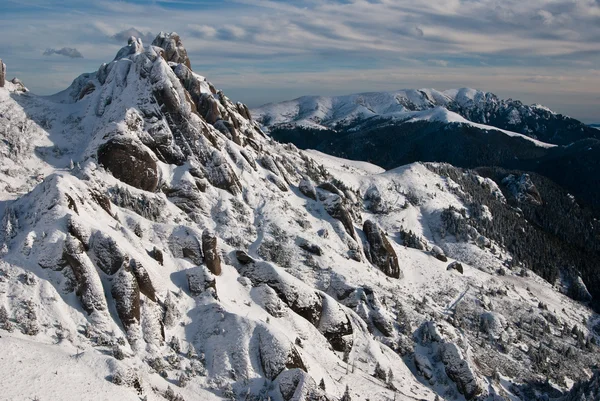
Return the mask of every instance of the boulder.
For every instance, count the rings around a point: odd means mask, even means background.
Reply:
[[[462,264],[456,261],[455,261],[451,263],[450,263],[447,268],[448,271],[453,270],[455,270],[462,274],[464,274],[464,270]]]
[[[433,368],[428,358],[424,355],[419,353],[414,353],[414,359],[415,365],[418,373],[422,375],[425,379],[430,380],[433,376]]]
[[[301,237],[298,241],[298,246],[302,249],[310,253],[315,255],[320,256],[324,253],[321,247],[302,238]]]
[[[278,383],[279,389],[284,401],[322,400],[327,400],[323,397],[319,397],[317,393],[317,385],[312,377],[301,369],[290,369],[282,372],[277,378],[276,383]]]
[[[217,239],[216,235],[208,230],[205,230],[202,235],[202,248],[204,255],[204,261],[206,265],[211,273],[217,276],[221,274],[221,263],[217,247]]]
[[[161,31],[151,44],[161,48],[164,50],[164,57],[166,61],[184,65],[190,69],[191,69],[191,64],[186,50],[184,47],[178,34],[174,32],[168,33]]]
[[[443,250],[438,246],[434,246],[431,251],[431,254],[439,260],[443,262],[447,262],[448,260]]]
[[[389,277],[398,278],[402,277],[398,261],[398,257],[390,243],[382,231],[377,224],[370,220],[366,220],[363,226],[363,230],[367,239],[368,245],[365,250],[366,255],[369,261],[375,265]]]
[[[308,179],[304,179],[300,181],[299,185],[299,189],[302,194],[311,199],[316,200],[317,200],[317,197],[316,190],[313,184]]]
[[[0,58],[0,87],[4,87],[5,86],[6,72],[6,66],[2,61]]]
[[[156,162],[150,153],[143,148],[141,144],[129,139],[120,139],[114,138],[99,147],[98,152],[98,162],[111,172],[114,177],[127,184],[146,191],[154,192],[158,186],[159,176],[158,168]]]
[[[239,250],[237,251],[236,252],[236,257],[239,262],[243,265],[245,265],[250,264],[255,262],[255,260],[251,257],[244,251]]]

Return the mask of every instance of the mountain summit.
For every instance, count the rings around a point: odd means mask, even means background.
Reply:
[[[555,398],[587,396],[597,390],[597,378],[590,374],[598,359],[599,317],[588,306],[598,296],[592,270],[570,251],[599,233],[573,197],[539,177],[497,170],[485,173],[434,163],[415,163],[387,171],[368,163],[351,161],[278,143],[264,133],[245,105],[233,102],[194,70],[177,33],[160,33],[149,47],[133,36],[112,61],[76,78],[68,89],[50,97],[35,96],[16,80],[0,88],[0,331],[2,394],[8,399],[287,400],[497,400],[546,394]],[[569,206],[562,219],[556,209],[537,209],[542,202]],[[579,257],[589,261],[597,250],[580,247]],[[550,256],[538,244],[549,241],[555,246]],[[559,268],[551,260],[574,262]],[[574,381],[584,382],[569,392]]]

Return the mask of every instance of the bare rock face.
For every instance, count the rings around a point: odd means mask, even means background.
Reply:
[[[115,240],[101,231],[96,231],[91,237],[89,241],[90,245],[90,249],[93,255],[92,257],[96,264],[102,271],[108,275],[114,275],[121,267],[126,258],[125,254],[117,244]]]
[[[118,315],[125,328],[140,322],[140,288],[127,260],[119,271],[113,280],[111,292],[115,302]]]
[[[568,289],[568,296],[577,301],[584,302],[588,302],[592,300],[592,296],[583,281],[580,275],[576,275],[572,280],[570,285]]]
[[[323,204],[326,210],[330,216],[340,221],[343,225],[346,231],[352,238],[356,240],[356,236],[351,216],[347,209],[345,208],[341,197],[334,195],[330,198],[325,200]]]
[[[6,70],[6,66],[2,61],[0,58],[0,87],[4,87],[5,86]]]
[[[395,278],[401,278],[401,272],[398,262],[398,258],[393,248],[384,234],[377,224],[367,219],[362,227],[367,239],[369,247],[365,250],[368,259],[388,276]]]
[[[98,150],[98,161],[118,179],[127,184],[146,191],[154,192],[158,185],[158,178],[159,178],[157,165],[150,153],[145,150],[142,146],[130,140],[111,139],[106,143],[100,146]]]
[[[89,315],[95,311],[103,311],[108,309],[101,281],[92,262],[85,253],[83,245],[70,234],[65,242],[62,258],[71,269],[75,278],[76,289],[76,293],[80,299],[83,308]]]
[[[441,354],[442,362],[444,363],[446,372],[449,378],[455,382],[460,393],[464,395],[467,400],[471,400],[481,393],[483,390],[471,368],[470,367],[463,357],[461,351],[455,344],[449,343],[444,343],[441,348]]]
[[[217,247],[217,238],[214,233],[207,230],[204,230],[202,237],[202,248],[204,255],[204,261],[211,273],[217,276],[221,274],[221,263]]]
[[[178,34],[174,32],[168,33],[161,31],[151,44],[157,46],[163,49],[166,61],[182,64],[191,69],[191,64],[186,50],[184,47]]]
[[[130,262],[130,267],[135,277],[139,287],[140,292],[148,298],[155,302],[156,302],[156,290],[148,273],[144,266],[139,262],[133,259]]]

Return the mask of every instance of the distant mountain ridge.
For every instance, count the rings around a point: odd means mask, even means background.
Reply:
[[[430,89],[367,93],[334,97],[308,96],[285,102],[265,105],[252,111],[254,117],[275,140],[294,144],[301,149],[313,149],[343,158],[367,161],[388,169],[417,161],[444,162],[463,168],[498,167],[536,172],[551,179],[568,190],[581,201],[600,212],[600,131],[575,119],[556,113],[541,105],[528,106],[517,100],[503,100],[490,93],[467,88],[442,92]]]
[[[438,91],[434,89],[415,89],[385,92],[373,92],[331,97],[315,96],[307,96],[285,102],[268,104],[253,110],[253,116],[266,127],[275,127],[292,125],[310,128],[323,128],[339,130],[358,121],[363,121],[374,117],[407,121],[431,120],[449,123],[480,124],[524,135],[540,141],[558,145],[566,145],[579,140],[591,137],[600,139],[600,133],[576,119],[557,113],[542,105],[525,105],[521,101],[510,99],[504,100],[492,93],[469,88],[463,88],[444,91]]]

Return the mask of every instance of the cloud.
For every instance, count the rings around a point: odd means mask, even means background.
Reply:
[[[120,43],[127,43],[128,39],[132,36],[142,39],[143,43],[148,44],[152,43],[152,42],[156,36],[153,33],[149,32],[144,33],[137,29],[133,27],[123,30],[111,36],[112,39]]]
[[[80,51],[79,51],[75,48],[64,47],[60,49],[49,48],[44,51],[43,55],[46,56],[50,56],[55,54],[65,56],[71,58],[83,58],[83,56]]]
[[[434,60],[429,60],[429,62],[437,66],[443,67],[447,67],[449,63],[445,60],[440,60],[432,59]]]
[[[43,72],[40,67],[25,65],[33,53],[37,54],[56,43],[68,43],[86,55],[85,63],[64,63],[74,78],[84,68],[94,72],[102,62],[109,61],[130,36],[141,37],[146,45],[154,39],[150,32],[178,31],[195,68],[203,75],[230,89],[242,84],[248,94],[269,93],[285,97],[324,90],[335,91],[334,84],[342,92],[363,91],[402,87],[430,87],[473,86],[493,91],[526,86],[532,94],[538,94],[537,104],[556,97],[548,95],[560,92],[578,93],[584,98],[598,83],[597,67],[600,63],[600,4],[597,0],[364,0],[251,0],[207,1],[173,0],[146,2],[127,0],[100,0],[95,2],[35,0],[45,8],[3,9],[4,22],[0,27],[0,36],[12,37],[10,43],[0,43],[0,54],[11,58],[11,64],[26,72],[25,80]],[[67,71],[63,71],[60,80],[46,79],[57,91]],[[448,73],[458,69],[466,73],[451,78]],[[600,109],[600,103],[593,99],[589,107]],[[499,69],[503,74],[498,78],[488,73]],[[564,77],[581,76],[582,82]],[[389,70],[397,71],[402,75],[382,73]],[[432,71],[430,75],[419,74],[425,69]],[[341,75],[345,77],[344,82],[334,78]],[[572,99],[573,110],[579,107]],[[327,77],[325,86],[320,77]]]

